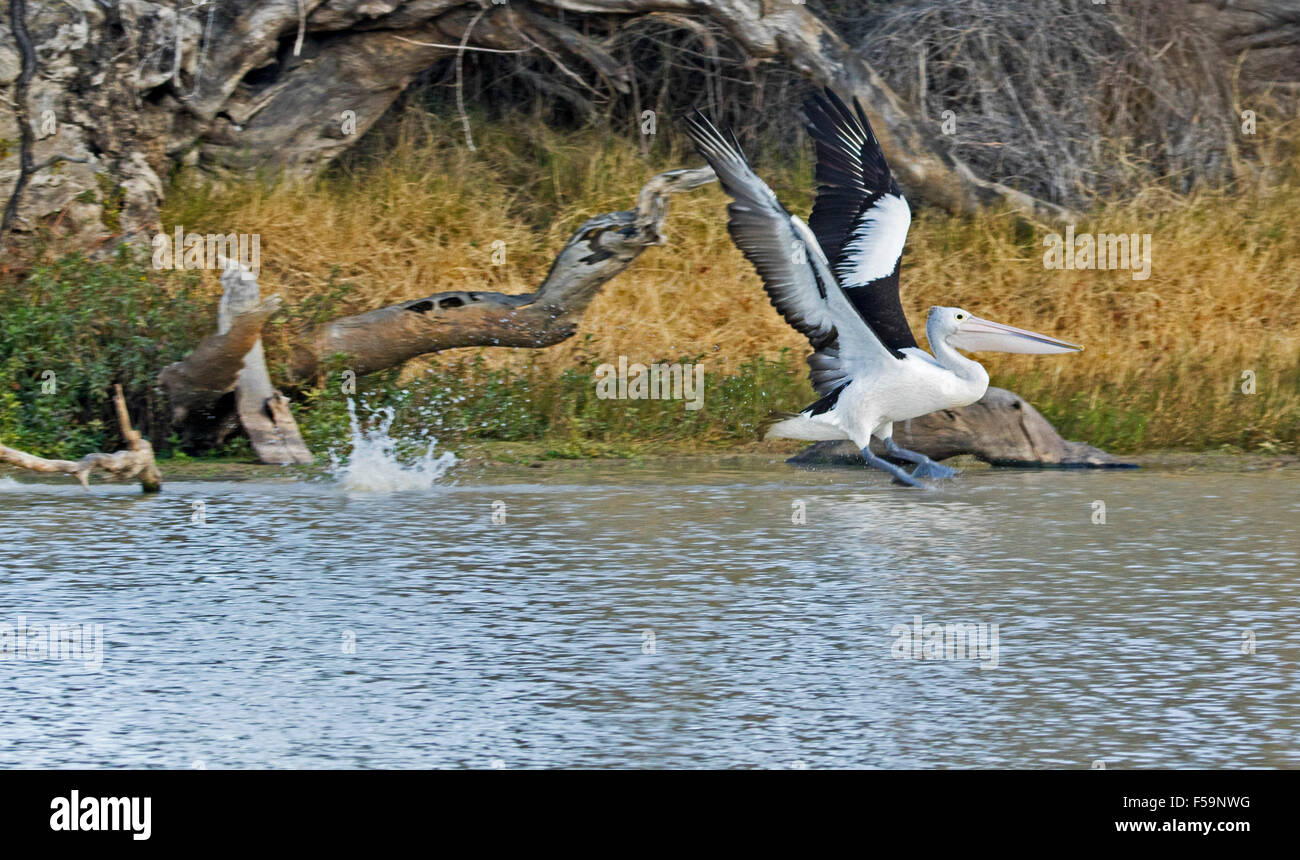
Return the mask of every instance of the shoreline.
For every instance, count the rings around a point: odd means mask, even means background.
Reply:
[[[550,474],[579,466],[618,469],[680,465],[683,469],[707,466],[749,466],[765,464],[781,468],[807,468],[787,465],[784,461],[805,448],[802,442],[755,442],[702,451],[698,445],[622,446],[593,446],[581,455],[558,452],[552,444],[535,442],[491,442],[463,446],[457,454],[458,462],[452,469],[463,474],[528,469]],[[1238,473],[1284,471],[1300,472],[1300,454],[1226,451],[1156,451],[1124,456],[1124,460],[1150,471],[1188,473]],[[296,480],[323,476],[329,471],[324,462],[300,466],[276,466],[247,460],[194,459],[159,461],[164,483],[194,481],[237,481]],[[68,483],[67,476],[39,474],[0,464],[0,479],[9,478],[22,483]],[[998,469],[967,455],[951,458],[950,464],[966,470]],[[828,465],[812,467],[819,469],[849,469],[853,466]],[[1070,467],[1059,471],[1111,471]],[[1024,469],[1054,471],[1054,466],[1030,467]],[[111,482],[94,480],[93,485]]]

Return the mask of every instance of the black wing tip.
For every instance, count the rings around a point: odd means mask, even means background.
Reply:
[[[816,137],[819,133],[832,132],[835,126],[841,125],[858,130],[866,139],[879,150],[879,143],[862,104],[856,95],[852,96],[853,110],[848,106],[835,90],[826,85],[821,93],[812,91],[804,100],[805,125]]]
[[[803,104],[805,123],[805,128],[815,136],[821,129],[822,124],[830,121],[828,110],[830,106],[829,102],[819,93],[813,92],[806,97]]]
[[[822,190],[845,184],[846,180],[842,174],[846,169],[863,173],[858,178],[871,193],[901,195],[901,191],[859,99],[855,95],[852,99],[854,108],[850,109],[834,90],[826,86],[823,93],[812,92],[805,100],[804,106],[806,121],[805,126],[815,144],[818,157],[817,178],[822,184]]]
[[[712,150],[714,154],[737,158],[748,165],[748,161],[738,140],[730,127],[726,127],[725,133],[698,108],[692,108],[685,118],[688,135],[702,154],[711,162],[710,153],[706,150]]]

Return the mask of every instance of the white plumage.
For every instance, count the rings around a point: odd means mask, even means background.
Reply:
[[[844,278],[846,283],[866,284],[889,276],[902,255],[911,219],[910,207],[901,195],[885,194],[865,213],[846,247],[846,256],[853,264],[850,276]]]

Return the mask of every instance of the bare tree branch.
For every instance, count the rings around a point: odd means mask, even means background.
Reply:
[[[120,431],[129,448],[111,454],[91,453],[76,461],[46,459],[0,444],[0,460],[24,469],[45,473],[64,473],[74,476],[84,488],[89,489],[88,479],[91,472],[97,470],[104,472],[112,479],[127,480],[138,478],[144,492],[157,492],[161,489],[162,477],[157,467],[151,443],[132,427],[121,386],[115,385],[113,398]]]

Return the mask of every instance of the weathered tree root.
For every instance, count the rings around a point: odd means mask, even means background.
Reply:
[[[243,171],[270,162],[297,176],[312,175],[365,135],[414,79],[441,59],[473,51],[531,52],[548,58],[557,70],[543,90],[565,86],[553,81],[572,81],[583,92],[627,91],[635,78],[598,34],[650,18],[700,32],[715,25],[755,63],[778,63],[819,84],[861,99],[908,194],[960,213],[996,202],[1043,220],[1061,217],[1061,208],[977,176],[953,157],[934,120],[911,111],[867,62],[802,2],[749,0],[512,0],[508,3],[479,0],[396,0],[379,4],[354,0],[259,3],[243,0],[204,4],[154,2],[67,4],[16,1],[10,4],[18,57],[0,47],[0,116],[12,113],[22,140],[0,176],[0,195],[9,197],[3,221],[16,248],[29,246],[35,227],[57,215],[77,243],[94,249],[107,232],[144,238],[156,231],[167,172],[179,161],[195,154],[206,169]],[[92,167],[68,171],[35,194],[33,176],[57,150],[62,160],[84,162]],[[32,135],[36,95],[59,105],[57,134]],[[302,41],[301,50],[281,57],[283,40]],[[116,188],[109,201],[100,186],[108,181]],[[96,202],[68,203],[89,191]],[[20,61],[21,76],[8,74]]]
[[[121,386],[115,385],[114,402],[121,433],[128,444],[128,449],[109,454],[103,453],[90,453],[75,461],[45,459],[0,444],[0,460],[28,470],[49,473],[64,473],[72,475],[88,490],[90,473],[95,470],[104,471],[112,480],[127,480],[138,478],[143,492],[150,493],[161,491],[162,477],[156,464],[152,444],[131,426]]]

